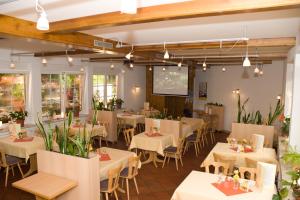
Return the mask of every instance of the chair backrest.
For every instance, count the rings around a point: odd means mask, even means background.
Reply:
[[[141,156],[141,152],[138,156],[134,156],[129,158],[128,163],[128,178],[131,178],[137,175],[138,173],[138,169],[140,161]]]
[[[221,172],[220,169],[223,169],[222,173],[225,175],[229,174],[228,173],[229,168],[229,164],[227,163],[217,162],[213,162],[211,163],[210,163],[206,165],[205,166],[205,171],[208,173],[210,173],[210,166],[213,166],[214,168],[214,174],[219,174]]]
[[[177,143],[177,149],[176,153],[182,155],[184,147],[185,138],[181,137],[179,137]]]
[[[108,175],[108,190],[106,191],[110,192],[116,190],[119,186],[119,180],[120,174],[122,167],[121,169],[121,165],[116,168],[109,170]]]
[[[126,141],[125,141],[127,145],[131,145],[130,144],[135,132],[135,129],[133,128],[128,129],[124,130],[125,138]]]
[[[4,149],[1,149],[0,147],[0,167],[7,167],[7,165],[5,153]]]
[[[255,168],[243,167],[239,167],[239,171],[242,179],[249,178],[249,179],[254,181],[256,179],[257,169]],[[249,177],[245,176],[246,173],[250,175]]]
[[[246,167],[251,168],[257,168],[257,162],[262,162],[271,164],[275,164],[278,165],[278,164],[277,160],[260,159],[257,160],[249,158],[246,157],[245,159]],[[278,171],[278,166],[277,169]]]

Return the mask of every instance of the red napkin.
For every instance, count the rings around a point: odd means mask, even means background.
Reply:
[[[151,137],[155,137],[162,136],[160,133],[156,132],[157,133],[145,133],[146,136]]]
[[[220,184],[218,183],[212,183],[212,185],[222,192],[224,194],[227,196],[231,196],[241,194],[247,193],[247,191],[241,190],[240,188],[238,189],[233,189],[234,182],[232,181],[226,181]],[[252,191],[252,190],[248,190],[248,192],[253,192]]]
[[[253,149],[251,148],[246,148],[248,147],[244,148],[244,153],[248,153],[253,152]],[[231,147],[230,149],[235,150],[233,151],[237,151],[238,148],[236,146],[235,148]]]
[[[29,142],[33,141],[34,138],[32,137],[27,137],[23,138],[18,138],[14,139],[14,142]]]
[[[112,159],[110,157],[109,154],[105,153],[101,153],[99,154],[100,156],[99,160],[102,161],[108,161]]]

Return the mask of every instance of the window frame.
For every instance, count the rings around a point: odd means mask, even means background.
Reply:
[[[104,104],[107,104],[108,102],[108,96],[107,92],[108,84],[108,77],[111,76],[115,76],[115,84],[111,84],[113,85],[111,86],[116,88],[116,94],[112,96],[118,97],[119,94],[118,87],[119,76],[115,74],[97,74],[99,73],[91,75],[93,76],[92,80],[94,80],[94,76],[104,76],[104,95],[103,100]],[[92,93],[93,98],[95,96],[94,91],[95,85],[94,87],[94,82],[92,82],[92,89],[93,95]]]

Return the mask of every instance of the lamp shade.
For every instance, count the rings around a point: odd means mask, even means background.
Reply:
[[[37,22],[36,27],[39,31],[40,30],[44,31],[49,30],[49,21],[48,21],[46,13],[44,11],[42,12],[41,12]]]
[[[136,14],[137,12],[137,0],[122,0],[121,3],[121,11],[122,13],[131,14]]]
[[[168,50],[166,50],[164,55],[164,59],[169,59],[170,58]]]
[[[251,63],[248,57],[249,56],[246,56],[243,62],[243,67],[250,67],[251,65]]]

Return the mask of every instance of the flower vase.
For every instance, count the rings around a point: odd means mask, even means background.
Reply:
[[[24,127],[24,121],[26,120],[22,119],[18,119],[17,118],[16,123],[21,125],[21,127]]]

